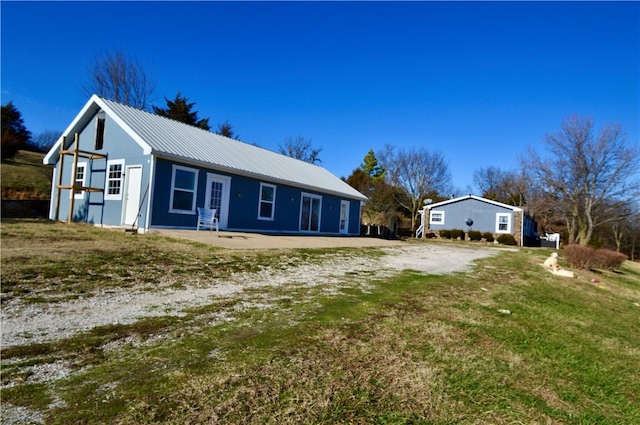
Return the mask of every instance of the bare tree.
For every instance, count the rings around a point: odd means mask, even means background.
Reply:
[[[480,168],[474,172],[474,183],[480,190],[483,197],[507,204],[520,207],[524,206],[528,187],[526,175],[524,170],[518,171],[504,171],[497,167],[491,166],[486,168]]]
[[[386,171],[386,177],[391,185],[401,189],[404,196],[395,195],[395,200],[411,214],[411,229],[415,232],[419,211],[423,206],[424,199],[431,193],[443,193],[451,188],[451,177],[447,163],[441,153],[429,151],[425,148],[404,150],[388,145],[385,151],[379,155],[382,166]]]
[[[30,143],[28,144],[28,148],[33,151],[45,153],[49,151],[54,144],[58,141],[63,132],[59,130],[46,130],[41,133],[37,134],[32,138]]]
[[[281,154],[307,162],[314,164],[322,161],[318,156],[321,150],[321,149],[314,149],[311,143],[311,138],[306,138],[299,135],[294,138],[288,137],[283,144],[278,146],[278,152]]]
[[[562,130],[554,134],[548,134],[545,139],[545,145],[549,155],[542,159],[532,148],[528,149],[527,157],[523,161],[529,167],[532,176],[549,199],[554,199],[565,220],[570,243],[588,245],[596,227],[617,220],[620,216],[620,209],[612,206],[630,204],[640,193],[640,184],[637,180],[640,162],[640,151],[636,145],[627,146],[624,135],[619,125],[605,125],[596,136],[591,119],[574,116],[569,116],[562,124]]]
[[[636,208],[636,213],[628,218],[629,234],[626,252],[628,251],[630,260],[635,261],[638,259],[637,252],[636,248],[639,246],[640,240],[640,213]]]
[[[123,51],[111,51],[95,57],[93,64],[88,68],[88,79],[83,85],[83,91],[87,96],[96,95],[140,109],[147,109],[151,96],[155,89],[155,85],[142,64],[138,61],[129,57]]]

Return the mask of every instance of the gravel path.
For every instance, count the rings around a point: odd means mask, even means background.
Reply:
[[[312,286],[352,281],[362,275],[360,284],[366,285],[366,281],[376,277],[381,277],[405,269],[410,269],[430,274],[440,274],[462,271],[471,265],[474,260],[496,254],[499,250],[492,248],[473,249],[445,246],[408,245],[384,248],[385,255],[381,258],[336,255],[322,264],[302,264],[287,268],[286,272],[268,268],[256,273],[239,273],[224,280],[214,280],[182,289],[161,288],[156,292],[140,289],[127,289],[90,294],[91,296],[65,302],[45,304],[26,304],[17,299],[2,307],[2,324],[1,347],[5,347],[58,340],[101,325],[132,323],[144,317],[173,314],[179,316],[184,308],[209,304],[218,299],[241,299],[247,306],[257,301],[246,298],[245,290],[267,286],[297,285]]]
[[[193,286],[182,289],[170,289],[168,281],[152,292],[142,287],[95,293],[88,297],[71,301],[46,304],[28,304],[15,299],[2,307],[1,347],[6,347],[58,340],[102,325],[132,323],[145,317],[173,314],[180,316],[185,308],[209,304],[221,300],[238,300],[234,307],[237,311],[249,307],[269,307],[270,300],[260,296],[261,291],[250,291],[261,287],[294,286],[307,288],[321,285],[322,291],[336,291],[345,286],[358,286],[366,290],[368,283],[373,279],[391,275],[405,269],[410,269],[429,274],[444,274],[464,270],[470,267],[474,260],[497,254],[500,250],[491,247],[475,249],[447,246],[406,245],[382,248],[385,253],[384,257],[358,256],[356,250],[351,257],[341,253],[327,256],[322,264],[301,264],[280,269],[266,268],[256,273],[238,273],[224,280],[216,279],[205,282],[195,282]],[[29,383],[43,383],[65,379],[79,372],[72,370],[63,360],[26,367],[24,371]],[[0,407],[0,422],[9,425],[44,424],[44,413],[4,402]],[[234,311],[221,313],[211,323],[233,320]],[[118,341],[105,345],[104,350],[117,349]],[[64,401],[55,398],[48,408],[52,409]],[[6,388],[14,385],[10,383],[1,387]]]

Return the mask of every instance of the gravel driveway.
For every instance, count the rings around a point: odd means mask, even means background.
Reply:
[[[62,339],[97,326],[113,324],[128,324],[148,316],[180,315],[185,308],[209,304],[220,299],[241,299],[240,305],[254,306],[258,303],[268,303],[268,300],[251,299],[246,290],[262,287],[292,285],[311,287],[319,285],[336,290],[344,284],[365,286],[372,279],[389,275],[405,269],[410,269],[429,274],[442,274],[465,270],[477,259],[497,254],[501,250],[489,247],[473,249],[462,247],[415,244],[381,247],[385,255],[381,258],[369,256],[347,255],[343,251],[325,256],[325,260],[320,264],[300,264],[287,267],[286,271],[266,268],[256,273],[238,273],[225,279],[213,279],[208,282],[200,282],[184,289],[176,289],[165,285],[154,292],[133,288],[94,293],[89,296],[65,302],[32,304],[22,303],[20,299],[13,300],[2,308],[2,325],[1,346],[7,347]],[[220,321],[231,320],[221,314]]]

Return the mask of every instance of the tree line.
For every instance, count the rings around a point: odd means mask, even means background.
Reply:
[[[597,130],[591,118],[569,116],[561,124],[560,130],[544,137],[544,157],[530,146],[520,158],[518,169],[504,170],[494,166],[478,169],[474,174],[474,184],[485,198],[524,208],[538,222],[540,233],[562,233],[565,241],[582,245],[614,246],[617,250],[626,252],[635,258],[635,248],[640,239],[639,182],[640,150],[636,144],[628,144],[620,125],[608,124]],[[377,153],[370,149],[361,163],[345,181],[369,198],[363,209],[363,222],[382,224],[408,222],[411,231],[415,232],[425,198],[437,202],[448,198],[455,193],[447,161],[441,153],[424,147],[402,148],[389,145]],[[179,92],[172,101],[165,96],[165,107],[149,105],[156,86],[143,64],[116,50],[97,57],[89,68],[87,81],[82,85],[86,95],[93,94],[210,131],[210,118],[202,118],[194,108],[195,104]],[[2,109],[2,161],[9,159],[20,149],[46,152],[60,136],[60,131],[48,130],[34,137],[25,125],[18,109],[10,100]],[[312,139],[299,136],[286,138],[278,147],[278,153],[312,163],[319,163],[321,150],[313,146]],[[227,119],[218,125],[214,133],[240,140]]]
[[[539,233],[561,233],[566,243],[611,248],[627,253],[632,259],[637,258],[636,248],[640,242],[640,150],[637,144],[629,144],[620,126],[616,124],[608,124],[597,130],[591,118],[569,116],[562,122],[560,131],[547,134],[544,139],[544,153],[539,153],[530,146],[520,158],[518,169],[504,170],[493,166],[479,169],[474,172],[474,184],[480,191],[482,197],[522,208],[535,219],[539,226]],[[425,198],[437,202],[447,199],[457,191],[452,187],[448,165],[442,154],[423,148],[402,149],[387,146],[377,154],[372,149],[367,153],[362,164],[345,180],[370,198],[363,208],[363,219],[365,223],[389,224],[403,219],[409,222],[412,231],[416,230]]]

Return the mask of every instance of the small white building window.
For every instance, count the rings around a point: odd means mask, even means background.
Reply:
[[[96,150],[102,150],[104,145],[105,123],[105,111],[100,111],[96,118],[96,128],[94,148]]]
[[[112,160],[107,162],[105,189],[105,193],[104,200],[118,200],[122,199],[122,192],[124,172],[124,159],[119,160]]]
[[[445,221],[445,211],[432,211],[430,212],[429,223],[431,224],[444,225]]]
[[[74,186],[79,186],[84,187],[86,186],[87,166],[87,162],[78,162],[77,165],[75,174],[74,179]],[[77,190],[73,189],[72,193],[75,199],[84,199],[85,190]]]
[[[496,213],[496,233],[511,233],[511,213]]]
[[[263,220],[274,220],[275,203],[276,187],[277,186],[265,183],[260,183],[260,195],[259,204],[258,219]]]
[[[169,213],[190,214],[195,214],[198,176],[199,170],[177,165],[172,165],[172,172]]]

